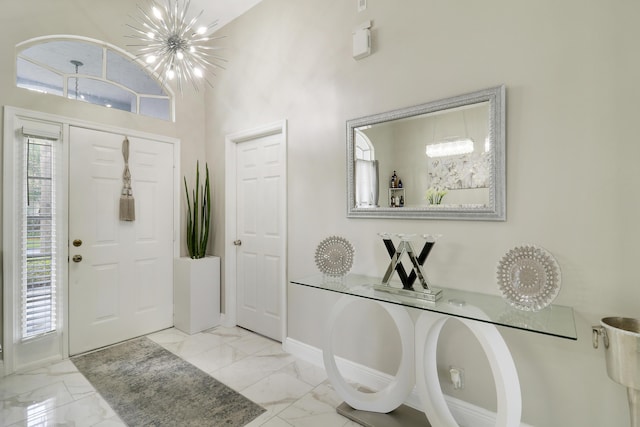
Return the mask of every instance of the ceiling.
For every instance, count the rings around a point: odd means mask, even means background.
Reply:
[[[195,15],[202,11],[201,23],[210,23],[218,19],[218,28],[221,28],[234,19],[241,15],[260,2],[262,0],[192,0],[189,8],[190,14]]]

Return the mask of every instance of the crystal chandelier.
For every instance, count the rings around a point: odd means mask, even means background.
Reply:
[[[460,138],[454,137],[443,142],[432,144],[426,144],[426,155],[431,158],[466,154],[474,152],[474,141],[468,138]]]
[[[133,18],[138,25],[127,25],[136,33],[128,36],[137,40],[140,44],[128,45],[137,48],[137,56],[145,62],[148,69],[160,76],[163,85],[167,81],[176,79],[178,88],[182,94],[183,84],[189,81],[197,92],[202,81],[206,81],[213,88],[208,76],[215,76],[214,69],[223,68],[220,63],[225,61],[215,53],[222,48],[213,46],[212,42],[223,37],[211,37],[218,21],[205,26],[199,26],[197,22],[204,10],[188,21],[187,15],[191,0],[149,0],[146,9],[138,6],[139,16]]]

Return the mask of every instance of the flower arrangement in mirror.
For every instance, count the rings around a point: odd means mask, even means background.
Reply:
[[[425,197],[429,204],[433,205],[437,205],[441,204],[443,197],[449,192],[446,190],[442,190],[435,188],[432,187],[427,190]]]

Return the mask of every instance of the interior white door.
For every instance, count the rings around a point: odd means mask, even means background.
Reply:
[[[236,285],[236,304],[237,324],[251,330],[279,341],[282,341],[282,301],[283,283],[286,279],[286,243],[285,239],[286,215],[286,147],[283,133],[257,137],[237,144],[236,169],[237,224]]]
[[[70,127],[69,237],[69,342],[70,354],[77,354],[172,326],[173,322],[173,182],[173,144],[130,137],[130,152],[129,161],[135,205],[135,221],[119,221],[119,207],[124,163],[122,149],[123,135],[76,127]]]

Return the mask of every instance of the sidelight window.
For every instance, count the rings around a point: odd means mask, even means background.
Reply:
[[[45,361],[60,360],[65,354],[62,330],[64,319],[63,303],[66,293],[67,232],[66,217],[68,179],[67,168],[68,151],[64,142],[65,127],[52,116],[34,113],[5,106],[4,111],[5,140],[3,146],[3,296],[5,311],[4,345],[2,351],[5,373],[29,369]]]
[[[57,286],[56,273],[57,269],[56,238],[57,211],[56,200],[56,145],[59,141],[41,139],[26,135],[24,144],[25,164],[23,176],[24,185],[22,223],[22,308],[21,312],[22,322],[22,338],[26,339],[56,330],[56,295]]]

